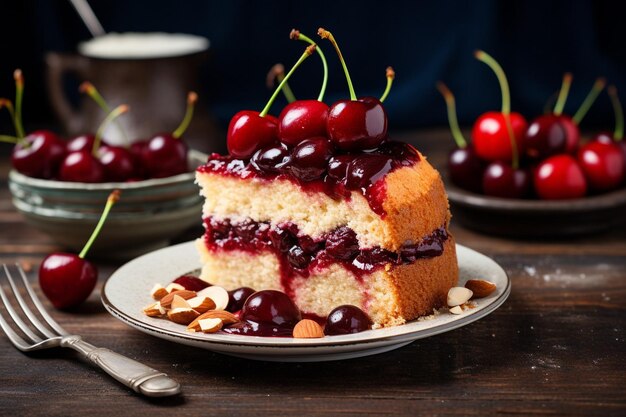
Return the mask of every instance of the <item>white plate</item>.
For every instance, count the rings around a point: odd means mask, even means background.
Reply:
[[[149,293],[155,283],[167,284],[174,278],[200,267],[199,258],[192,241],[177,245],[158,250],[135,259],[120,267],[107,281],[102,291],[102,301],[105,307],[113,316],[143,332],[174,342],[250,359],[291,362],[308,362],[347,359],[381,353],[404,346],[416,340],[449,331],[471,323],[491,313],[503,303],[510,293],[511,283],[504,270],[493,260],[477,252],[460,245],[456,246],[460,272],[459,286],[469,279],[485,279],[497,284],[497,290],[488,297],[476,300],[477,307],[457,316],[445,312],[427,320],[417,320],[398,326],[366,331],[354,334],[311,339],[278,338],[221,334],[200,334],[187,332],[185,327],[165,320],[145,316],[141,310],[150,302]]]

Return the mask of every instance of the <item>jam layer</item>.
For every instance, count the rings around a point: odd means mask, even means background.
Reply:
[[[411,166],[420,160],[419,153],[410,145],[401,142],[387,141],[377,149],[353,154],[335,154],[326,159],[322,158],[322,164],[320,168],[303,165],[302,159],[292,159],[289,149],[282,145],[278,145],[255,156],[249,161],[212,153],[206,164],[198,168],[199,173],[216,173],[246,179],[254,178],[271,180],[276,178],[287,179],[298,184],[306,192],[323,192],[334,199],[349,199],[352,191],[361,192],[374,212],[383,217],[385,213],[382,204],[386,195],[384,181],[380,181],[390,172],[404,166]]]
[[[356,232],[346,226],[339,227],[315,240],[308,235],[300,234],[296,225],[290,223],[273,227],[267,222],[258,222],[251,220],[233,223],[227,219],[217,219],[210,217],[204,220],[206,230],[204,238],[208,251],[231,251],[235,250],[256,253],[263,251],[270,251],[275,253],[281,264],[281,279],[284,288],[289,288],[289,282],[295,275],[308,277],[312,269],[324,267],[334,263],[339,263],[352,272],[357,279],[364,273],[368,273],[389,264],[395,265],[410,264],[419,259],[436,257],[443,253],[444,244],[448,237],[446,229],[442,226],[416,243],[406,243],[396,253],[379,247],[367,248],[359,248]]]

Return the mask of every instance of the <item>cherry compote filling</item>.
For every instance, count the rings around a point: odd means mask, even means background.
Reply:
[[[381,179],[394,170],[406,166],[412,166],[420,160],[419,154],[415,148],[402,142],[386,141],[375,149],[353,153],[338,152],[332,149],[332,144],[323,138],[312,138],[291,149],[283,144],[268,147],[257,151],[250,160],[238,159],[232,156],[224,156],[217,154],[211,154],[206,164],[198,168],[198,172],[212,172],[244,179],[259,178],[268,180],[278,178],[290,180],[300,185],[304,191],[323,192],[334,199],[349,199],[352,190],[361,192],[367,200],[372,210],[383,218],[386,214],[382,206],[386,193],[384,183]]]
[[[218,219],[209,217],[204,219],[206,231],[204,237],[207,248],[211,251],[232,251],[236,250],[254,253],[270,251],[276,255],[280,263],[281,283],[284,291],[290,296],[294,295],[291,283],[296,276],[308,277],[314,269],[326,267],[334,263],[339,263],[352,273],[357,280],[364,273],[369,273],[387,264],[398,265],[414,263],[418,259],[435,257],[442,254],[444,244],[448,237],[446,229],[442,226],[423,238],[420,242],[404,244],[396,253],[380,247],[359,248],[356,232],[346,226],[342,226],[315,239],[310,236],[299,233],[298,227],[291,223],[272,226],[267,222],[257,222],[249,219],[244,221],[232,222],[228,219]]]

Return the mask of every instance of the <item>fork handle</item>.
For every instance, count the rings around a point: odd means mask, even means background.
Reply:
[[[111,376],[134,391],[150,397],[159,397],[175,395],[180,393],[180,384],[163,373],[149,367],[139,362],[105,348],[98,348],[84,341],[78,336],[69,336],[62,340],[61,345],[65,347],[69,347],[81,353]]]

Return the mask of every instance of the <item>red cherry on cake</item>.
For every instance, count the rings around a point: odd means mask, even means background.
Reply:
[[[86,300],[93,290],[96,284],[98,275],[96,267],[84,258],[101,229],[112,206],[119,198],[119,191],[116,190],[109,196],[104,210],[99,222],[87,243],[79,255],[67,253],[52,253],[43,260],[39,270],[39,283],[43,292],[56,308],[62,309],[74,307]]]
[[[295,71],[316,49],[315,45],[310,45],[305,51],[277,87],[261,112],[249,110],[242,110],[235,114],[231,120],[227,132],[227,147],[230,154],[234,157],[240,159],[249,159],[258,150],[269,146],[278,140],[278,119],[268,114],[272,104],[289,79]]]
[[[371,329],[372,323],[370,318],[362,310],[355,306],[351,305],[342,305],[332,310],[328,316],[324,329],[325,335],[340,335],[356,333]]]
[[[383,104],[375,97],[365,97],[357,100],[341,100],[333,104],[330,108],[327,121],[327,127],[328,137],[338,149],[349,151],[373,149],[380,145],[387,136],[387,116]]]
[[[54,133],[44,130],[36,131],[21,139],[16,139],[16,144],[12,152],[11,159],[12,165],[18,172],[31,177],[48,179],[54,177],[65,155],[65,148],[63,143]]]
[[[449,126],[457,147],[448,153],[448,173],[452,182],[456,185],[464,189],[475,192],[482,192],[482,179],[485,166],[484,162],[479,158],[472,146],[468,144],[463,135],[458,124],[455,106],[455,99],[453,94],[444,83],[438,81],[437,86],[446,103]]]
[[[262,148],[255,152],[250,161],[251,165],[259,172],[264,173],[280,173],[286,168],[291,158],[291,153],[283,143],[263,148]]]
[[[510,111],[510,93],[505,74],[500,65],[488,54],[480,50],[475,52],[475,57],[489,66],[495,73],[500,84],[502,97],[502,108],[500,112],[487,112],[480,116],[473,125],[472,134],[473,144],[477,155],[487,161],[513,161],[522,151],[522,139],[527,127],[527,122],[521,114]],[[511,145],[516,142],[515,148]]]
[[[290,146],[295,146],[303,140],[314,137],[322,136],[326,136],[326,125],[329,108],[323,101],[327,83],[328,75],[328,67],[324,54],[320,48],[315,48],[323,64],[324,71],[323,82],[317,100],[302,100],[294,101],[287,105],[281,112],[278,118],[278,136],[281,141]],[[290,34],[291,39],[304,41],[310,44],[315,44],[312,40],[295,29],[293,29]]]
[[[248,110],[242,110],[234,115],[229,124],[227,132],[227,147],[229,152],[233,157],[241,159],[247,159],[251,157],[255,151],[272,144],[277,141],[277,132],[278,118],[268,114],[261,116],[260,112]]]
[[[521,169],[515,169],[503,162],[493,162],[487,166],[483,175],[483,191],[485,195],[503,198],[524,198],[529,192],[531,179],[528,171]]]
[[[328,162],[333,155],[333,149],[329,140],[324,137],[317,137],[304,140],[293,149],[289,166],[289,172],[295,177],[302,181],[312,181],[321,178],[326,171]]]
[[[382,143],[387,137],[387,125],[388,121],[385,109],[382,104],[388,93],[395,74],[391,68],[387,69],[388,86],[381,100],[373,97],[365,97],[357,99],[344,58],[332,33],[320,27],[317,34],[324,39],[328,39],[334,47],[338,55],[344,71],[350,94],[350,100],[339,100],[330,107],[327,122],[327,135],[337,149],[348,151],[374,149]]]
[[[608,191],[617,188],[621,183],[624,178],[625,166],[625,161],[621,148],[613,143],[590,142],[579,149],[577,156],[578,161],[591,188],[597,191]]]
[[[264,290],[256,292],[248,297],[243,306],[241,316],[243,320],[247,320],[259,323],[264,323],[273,324],[279,326],[295,326],[296,323],[301,320],[301,313],[291,299],[285,293],[274,290]]]
[[[586,194],[587,184],[583,172],[575,159],[571,156],[566,154],[552,156],[546,159],[537,166],[534,172],[534,187],[537,194],[541,199],[550,200],[581,198]]]
[[[173,133],[164,133],[154,136],[143,145],[136,145],[136,150],[140,151],[141,166],[147,176],[153,178],[162,178],[188,172],[187,154],[188,150],[186,143],[181,138],[192,120],[195,104],[198,98],[196,92],[189,92],[187,99],[187,106],[184,118],[180,124]]]
[[[329,109],[329,106],[322,102],[317,100],[298,100],[287,105],[282,111],[278,118],[278,138],[284,143],[291,146],[295,146],[304,139],[326,135],[326,126]]]

